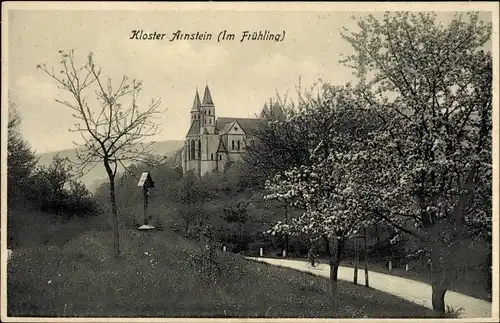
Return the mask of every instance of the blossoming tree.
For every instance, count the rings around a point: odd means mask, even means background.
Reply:
[[[300,216],[291,219],[287,223],[279,222],[269,231],[273,234],[288,234],[309,237],[313,239],[323,239],[326,243],[326,249],[329,256],[332,299],[335,305],[337,290],[337,273],[344,248],[345,239],[362,226],[368,224],[371,219],[362,207],[364,203],[359,202],[365,198],[353,187],[358,182],[354,179],[362,170],[363,166],[359,161],[361,155],[365,154],[365,144],[379,124],[374,118],[370,118],[370,112],[360,108],[350,86],[344,87],[333,87],[325,84],[318,98],[308,96],[301,102],[295,119],[287,122],[302,122],[309,125],[307,133],[302,134],[315,144],[315,148],[311,153],[309,163],[280,173],[266,182],[267,194],[264,198],[283,201],[293,208],[297,208],[303,211]]]
[[[432,302],[434,310],[440,315],[445,315],[444,296],[465,258],[470,244],[479,237],[491,235],[491,188],[492,166],[491,160],[492,58],[487,49],[490,43],[491,24],[482,23],[477,13],[456,16],[447,27],[437,22],[435,14],[386,13],[382,21],[370,16],[359,21],[357,32],[344,32],[343,37],[354,47],[354,54],[346,58],[345,63],[355,68],[360,79],[357,95],[385,126],[367,145],[368,153],[362,156],[365,168],[358,178],[357,191],[365,196],[363,208],[402,232],[416,237],[432,260]]]

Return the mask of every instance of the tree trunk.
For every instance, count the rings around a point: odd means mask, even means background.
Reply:
[[[364,243],[364,247],[365,259],[364,263],[365,279],[365,286],[368,287],[369,287],[368,267],[368,257],[367,240],[366,227],[363,227]]]
[[[110,199],[112,212],[113,230],[113,240],[114,254],[117,259],[120,255],[119,236],[119,224],[116,205],[115,188],[114,177],[109,177],[110,183]]]
[[[285,244],[284,248],[285,252],[285,255],[288,256],[289,246],[289,236],[286,232],[285,235]],[[286,205],[285,206],[285,223],[288,224],[288,209]]]
[[[332,304],[333,308],[338,308],[338,269],[340,264],[341,256],[343,252],[344,245],[344,241],[337,238],[339,237],[335,235],[330,238],[325,237],[327,255],[329,256],[330,272],[330,288]]]
[[[119,239],[119,223],[118,219],[116,203],[115,180],[115,172],[112,170],[108,160],[104,159],[104,164],[108,177],[110,185],[109,191],[110,195],[110,200],[112,213],[113,233],[113,244],[114,254],[115,258],[119,258],[120,254]]]
[[[289,244],[289,236],[287,233],[285,236],[285,245],[284,249],[285,251],[285,255],[288,256]]]
[[[330,289],[333,308],[337,308],[338,306],[338,272],[339,264],[337,264],[335,260],[336,256],[332,256],[331,258],[330,256]]]
[[[430,266],[431,274],[432,296],[432,304],[434,313],[438,317],[445,317],[446,313],[446,309],[445,302],[444,298],[446,293],[450,286],[450,279],[449,274],[445,267],[444,261],[446,261],[443,252],[438,246],[434,245],[434,247],[431,253],[431,261]]]
[[[435,312],[436,316],[444,318],[446,314],[445,302],[444,298],[447,291],[447,289],[445,286],[438,284],[433,284],[432,287],[432,301],[433,311]]]
[[[358,237],[354,238],[354,254],[355,252],[354,259],[354,275],[353,282],[356,286],[357,285],[358,275],[358,262],[359,264],[358,257]]]

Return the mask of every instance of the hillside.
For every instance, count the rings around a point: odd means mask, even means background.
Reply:
[[[175,157],[177,151],[183,147],[183,141],[179,140],[170,140],[168,141],[155,142],[152,146],[156,155],[170,157]],[[106,180],[107,176],[103,165],[98,165],[80,179],[91,191],[97,188],[99,184]],[[67,158],[70,160],[76,160],[76,149],[68,149],[59,151],[51,152],[37,155],[40,157],[39,162],[40,165],[48,166],[57,154],[63,158]],[[118,169],[118,173],[123,172],[123,167],[119,166]]]
[[[49,239],[45,245],[29,248],[16,248],[8,267],[8,314],[12,316],[60,316],[105,317],[110,316],[133,317],[257,317],[265,318],[278,317],[428,317],[432,315],[430,310],[387,294],[345,282],[340,282],[340,308],[332,309],[327,279],[291,270],[253,262],[229,253],[215,253],[210,263],[200,262],[202,249],[194,242],[183,238],[168,229],[147,233],[123,228],[120,235],[121,239],[122,258],[118,261],[110,257],[112,246],[112,233],[105,230],[94,229],[71,235],[69,242],[53,245]],[[57,232],[66,232],[70,223],[58,225]],[[79,222],[71,227],[84,228],[86,223]],[[53,237],[59,239],[59,235],[54,233]]]

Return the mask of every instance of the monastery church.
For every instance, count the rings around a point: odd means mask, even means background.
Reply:
[[[208,85],[205,88],[203,98],[201,101],[197,89],[196,91],[193,105],[190,112],[191,118],[190,127],[185,139],[184,146],[182,150],[182,166],[184,174],[190,170],[194,171],[197,175],[202,176],[211,172],[223,172],[228,162],[237,162],[242,161],[243,155],[247,147],[256,143],[255,133],[261,124],[266,121],[269,116],[278,114],[279,117],[283,116],[281,109],[278,105],[273,105],[270,110],[265,103],[259,118],[250,118],[216,117],[215,106]]]

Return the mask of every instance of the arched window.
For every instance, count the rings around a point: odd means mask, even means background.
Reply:
[[[240,142],[238,139],[237,143],[237,147],[239,151],[240,149]]]
[[[190,147],[191,145],[190,150],[190,160],[196,159],[195,158],[195,142],[193,138],[191,141]]]
[[[211,155],[211,160],[213,160],[214,159],[213,152]]]
[[[201,157],[201,140],[198,140],[198,159],[202,158]]]
[[[209,123],[212,124],[212,119],[209,119]]]
[[[232,150],[236,149],[235,148],[235,143],[233,139],[232,141]]]
[[[222,160],[222,155],[219,155],[219,160]]]

